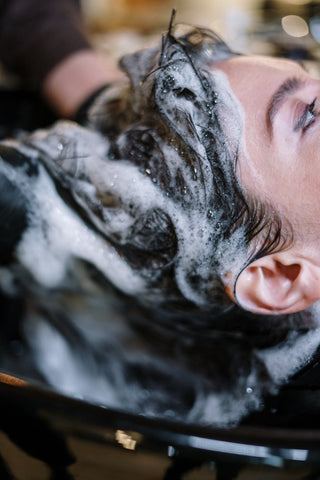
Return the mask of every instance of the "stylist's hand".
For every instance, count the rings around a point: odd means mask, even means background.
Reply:
[[[60,63],[48,74],[43,83],[42,93],[44,97],[53,109],[62,116],[68,118],[73,118],[81,105],[97,90],[107,84],[125,79],[125,75],[114,65],[113,61],[92,50],[89,49],[80,51],[66,58]]]
[[[122,78],[122,74],[118,71],[113,62],[101,56],[93,50],[87,34],[80,6],[80,0],[0,0],[0,62],[11,72],[17,75],[24,84],[41,93],[58,115],[69,118],[74,116],[81,104],[97,90],[104,85]]]

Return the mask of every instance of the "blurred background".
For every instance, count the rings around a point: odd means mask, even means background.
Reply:
[[[156,43],[160,43],[162,33],[167,31],[173,7],[177,10],[175,22],[193,24],[211,28],[221,35],[234,50],[241,53],[274,55],[303,61],[307,69],[313,76],[320,77],[320,0],[80,0],[88,32],[95,48],[105,54],[116,63],[121,56]],[[17,78],[11,75],[0,64],[0,138],[16,135],[21,129],[31,131],[39,127],[50,125],[55,117],[45,104],[39,105],[39,97],[33,98],[30,93],[20,92],[15,89]]]
[[[136,49],[145,44],[159,39],[159,34],[167,28],[170,18],[172,7],[177,9],[176,21],[196,24],[212,28],[220,34],[237,51],[248,53],[268,54],[309,61],[319,60],[320,54],[320,0],[115,0],[82,0],[83,6],[88,27],[94,41],[98,47],[117,57],[123,53]]]

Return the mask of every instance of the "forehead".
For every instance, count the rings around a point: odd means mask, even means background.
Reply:
[[[268,56],[256,55],[238,55],[216,62],[215,65],[216,68],[220,68],[224,70],[230,70],[234,68],[251,68],[274,69],[282,71],[286,71],[294,69],[305,71],[301,63],[293,60]]]
[[[282,77],[287,76],[310,76],[301,64],[295,61],[286,59],[263,56],[247,56],[243,55],[234,57],[214,63],[212,67],[223,72],[227,75],[231,87],[234,93],[237,93],[240,89],[244,89],[249,94],[252,87],[263,86],[267,87],[272,94],[270,80],[277,81]]]
[[[237,122],[242,123],[242,133],[247,133],[245,141],[245,145],[252,143],[256,144],[258,135],[262,141],[265,137],[266,123],[266,116],[272,97],[279,88],[286,80],[293,79],[300,79],[304,80],[311,77],[302,66],[297,62],[291,60],[262,56],[243,56],[234,57],[218,62],[213,63],[211,67],[217,79],[220,74],[224,80],[216,81],[221,92],[223,89],[228,92],[229,100],[229,106],[232,101],[234,107],[233,114],[235,109],[237,110]],[[231,125],[228,129],[226,125],[227,130],[232,130]]]

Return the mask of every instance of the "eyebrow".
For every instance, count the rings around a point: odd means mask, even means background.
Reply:
[[[301,79],[297,77],[289,77],[282,83],[274,93],[271,98],[268,105],[267,110],[267,126],[271,137],[272,132],[273,122],[276,115],[285,101],[286,101],[289,96],[293,94],[301,88],[302,88],[305,82]]]

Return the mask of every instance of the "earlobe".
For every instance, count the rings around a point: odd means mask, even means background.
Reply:
[[[265,314],[287,314],[304,310],[320,299],[320,265],[302,257],[294,257],[288,252],[281,252],[279,253],[270,255],[257,260],[245,268],[238,277],[235,288],[235,300],[241,307],[254,313]]]

